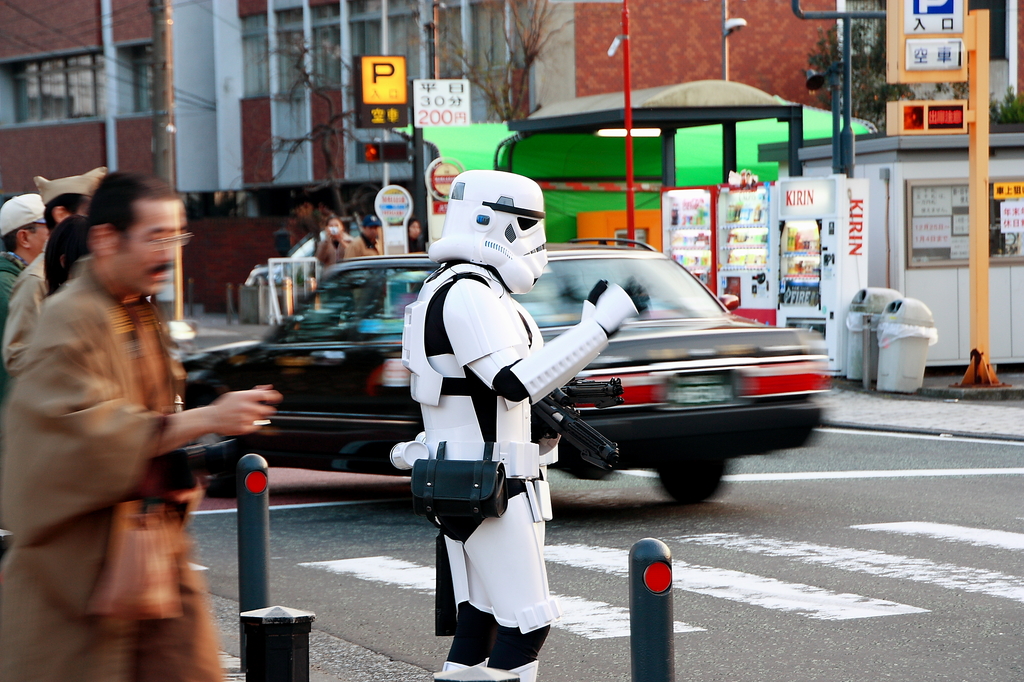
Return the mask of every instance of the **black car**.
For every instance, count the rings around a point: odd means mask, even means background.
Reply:
[[[695,502],[709,497],[718,486],[728,458],[802,446],[821,417],[814,395],[829,388],[821,337],[805,330],[767,327],[733,315],[692,275],[662,254],[641,249],[550,245],[548,269],[531,292],[517,297],[549,338],[578,322],[583,301],[595,282],[603,278],[619,284],[631,295],[641,315],[623,326],[605,351],[581,373],[581,378],[621,378],[625,404],[600,410],[581,409],[588,422],[621,446],[620,468],[656,468],[667,491],[680,502]],[[302,311],[271,331],[266,340],[211,349],[188,359],[187,406],[207,404],[221,392],[272,383],[285,397],[270,426],[242,439],[242,451],[262,454],[271,465],[323,470],[402,475],[390,465],[389,451],[396,442],[413,439],[422,429],[419,406],[409,396],[409,374],[400,361],[404,306],[415,300],[423,280],[438,266],[423,255],[362,258],[340,264],[326,273],[322,286]],[[563,444],[558,465],[582,477],[599,477],[601,472]],[[211,492],[234,490],[232,481],[216,481]]]

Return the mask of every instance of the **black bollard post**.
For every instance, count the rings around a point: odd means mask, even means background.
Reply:
[[[631,668],[633,682],[674,682],[674,656],[671,553],[667,545],[657,539],[647,538],[634,543],[629,554]]]
[[[309,635],[315,614],[279,606],[267,608],[243,612],[240,615],[244,630],[246,645],[246,682],[309,682]]]
[[[238,525],[238,573],[240,613],[266,608],[269,604],[269,491],[268,466],[265,459],[255,454],[247,454],[240,459],[236,467],[237,519]],[[246,671],[246,644],[245,629],[243,625],[241,636],[241,668]]]

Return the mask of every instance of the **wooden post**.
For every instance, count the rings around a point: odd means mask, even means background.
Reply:
[[[959,387],[990,387],[1002,385],[989,363],[990,344],[989,261],[990,202],[989,197],[989,20],[989,10],[976,10],[969,13],[965,23],[965,40],[968,58],[969,108],[968,124],[969,146],[969,282],[971,362]]]

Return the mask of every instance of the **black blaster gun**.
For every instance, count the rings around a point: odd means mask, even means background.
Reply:
[[[619,455],[618,446],[585,422],[575,407],[580,404],[603,408],[623,403],[621,380],[615,377],[608,381],[595,381],[573,380],[560,389],[556,389],[531,407],[536,425],[542,427],[539,437],[548,438],[560,435],[568,443],[578,449],[583,460],[606,471],[615,468]]]

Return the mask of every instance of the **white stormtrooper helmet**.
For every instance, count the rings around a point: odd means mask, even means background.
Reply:
[[[544,223],[544,204],[542,191],[537,183],[523,176],[499,171],[472,170],[461,173],[454,179],[441,238],[429,246],[429,257],[436,262],[460,260],[493,267],[512,293],[525,293],[531,290],[547,264]]]

